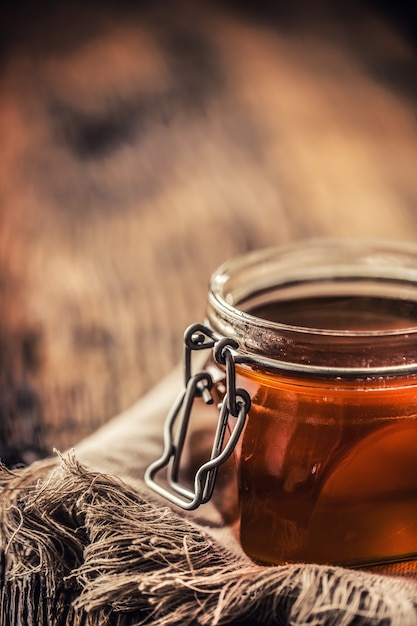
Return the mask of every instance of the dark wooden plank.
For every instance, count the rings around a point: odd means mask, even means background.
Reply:
[[[417,158],[416,95],[416,56],[412,41],[397,26],[366,4],[289,6],[270,12],[266,6],[244,11],[234,3],[144,3],[58,4],[43,9],[27,6],[26,19],[16,12],[3,13],[0,88],[0,456],[9,463],[28,462],[55,447],[65,449],[131,403],[169,371],[179,358],[182,330],[190,322],[202,319],[209,275],[222,260],[252,248],[313,236],[414,238]]]

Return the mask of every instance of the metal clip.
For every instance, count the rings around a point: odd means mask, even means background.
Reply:
[[[162,456],[148,467],[145,473],[145,482],[156,492],[175,504],[187,510],[193,510],[210,499],[214,488],[218,467],[230,457],[242,432],[250,406],[250,398],[246,390],[236,388],[235,360],[232,350],[237,349],[238,345],[234,340],[226,338],[218,341],[211,330],[201,324],[194,324],[187,329],[184,336],[185,352],[184,358],[185,380],[185,387],[167,417],[164,428],[164,450]],[[213,402],[211,391],[213,384],[213,378],[207,370],[191,375],[191,355],[193,350],[199,350],[212,348],[214,359],[220,364],[226,367],[226,393],[219,407],[219,416],[210,459],[199,467],[194,476],[194,488],[190,489],[179,482],[179,471],[188,427],[195,399],[200,396],[208,404]],[[155,477],[158,472],[166,468],[167,487],[155,481]],[[225,446],[224,441],[230,414],[236,421]]]

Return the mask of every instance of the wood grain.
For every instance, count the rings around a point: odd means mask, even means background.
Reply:
[[[32,7],[24,20],[12,11],[4,15],[0,83],[0,455],[7,463],[28,462],[49,452],[53,446],[64,450],[136,400],[180,360],[182,331],[186,325],[203,317],[208,278],[222,260],[254,248],[314,236],[415,238],[417,189],[416,54],[412,43],[393,23],[365,3],[334,7],[316,2],[303,11],[296,4],[273,11],[242,11],[232,4],[172,2],[165,4],[61,4],[44,12]]]

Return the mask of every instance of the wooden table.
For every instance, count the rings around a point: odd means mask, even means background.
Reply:
[[[64,450],[130,404],[167,373],[180,358],[182,331],[187,324],[203,318],[209,274],[225,259],[253,248],[310,237],[374,237],[411,240],[415,239],[417,189],[416,52],[406,33],[365,3],[328,6],[324,3],[241,12],[232,4],[191,2],[137,6],[133,3],[90,5],[71,3],[43,11],[36,7],[2,13],[2,59],[0,79],[0,456],[6,463],[29,462],[50,452],[53,446]]]

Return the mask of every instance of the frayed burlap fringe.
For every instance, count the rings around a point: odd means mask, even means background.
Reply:
[[[195,524],[183,519],[171,510],[152,501],[113,477],[87,471],[71,454],[64,458],[42,462],[20,472],[3,471],[0,526],[2,554],[2,571],[0,581],[2,626],[124,626],[136,624],[181,625],[206,625],[242,623],[344,626],[352,625],[417,626],[417,585],[411,581],[338,568],[303,565],[268,567],[247,564],[231,554]]]

